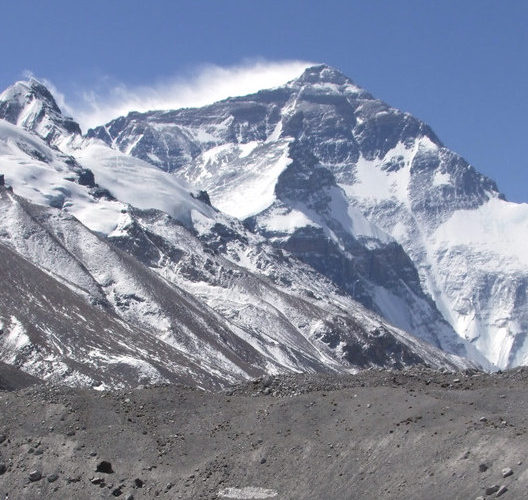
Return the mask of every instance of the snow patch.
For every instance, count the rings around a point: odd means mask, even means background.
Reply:
[[[5,339],[5,343],[12,347],[13,349],[18,350],[30,344],[31,342],[26,332],[25,328],[22,324],[15,316],[11,316],[10,321],[10,326],[9,331]]]
[[[259,213],[269,207],[275,200],[275,186],[280,175],[292,161],[288,155],[291,138],[271,144],[255,141],[245,144],[229,144],[215,147],[203,153],[191,164],[176,172],[187,181],[198,187],[207,191],[214,206],[228,215],[243,219]]]
[[[451,185],[451,177],[447,172],[445,173],[439,172],[441,171],[436,171],[434,176],[433,179],[433,186]]]
[[[269,217],[264,217],[259,220],[263,228],[271,232],[278,232],[290,234],[294,233],[297,229],[309,226],[317,227],[317,224],[304,213],[299,210],[294,209],[290,209],[286,207],[281,207],[273,212]]]
[[[406,204],[408,199],[408,188],[410,180],[410,166],[420,144],[422,140],[413,147],[407,148],[403,143],[399,143],[381,159],[368,160],[362,156],[357,161],[354,172],[355,180],[354,184],[340,184],[350,199],[358,198],[368,200],[377,201],[391,199],[395,199],[402,203]],[[391,162],[396,161],[402,166],[397,170],[389,171],[382,168]]]
[[[509,257],[519,270],[525,270],[528,266],[527,238],[528,232],[528,203],[519,204],[507,202],[497,198],[493,198],[477,209],[457,211],[433,233],[431,239],[437,249],[462,245],[468,247],[479,248],[479,252],[486,252],[497,257],[501,261]],[[492,258],[485,266],[496,270],[497,261]]]
[[[222,489],[218,492],[218,496],[224,498],[249,500],[250,499],[264,499],[276,497],[279,493],[275,490],[252,486],[247,486],[240,488],[230,487]]]
[[[193,189],[171,174],[165,172],[144,161],[124,154],[110,148],[99,140],[92,140],[86,142],[81,148],[70,151],[82,165],[93,171],[97,183],[108,190],[121,201],[142,209],[158,209],[164,211],[184,224],[189,222],[191,210],[196,210],[210,216],[213,211],[210,207],[195,199],[190,194]],[[118,222],[116,217],[112,231]],[[83,217],[83,222],[89,218]]]

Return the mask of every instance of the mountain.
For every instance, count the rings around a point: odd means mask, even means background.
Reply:
[[[528,205],[507,202],[495,183],[444,146],[427,124],[374,98],[334,68],[321,65],[307,68],[300,77],[280,87],[194,109],[132,113],[89,131],[87,137],[97,138],[125,154],[135,156],[208,192],[213,206],[244,221],[247,228],[316,269],[352,297],[409,332],[450,351],[466,354],[476,360],[481,355],[500,369],[528,363],[528,279],[525,237],[528,226]]]
[[[332,281],[288,251],[271,244],[266,237],[247,228],[240,221],[213,208],[206,193],[196,190],[174,176],[144,161],[113,149],[97,138],[83,137],[60,112],[51,96],[37,81],[18,83],[3,93],[0,102],[0,163],[6,186],[0,187],[0,253],[5,267],[1,269],[3,288],[0,297],[0,352],[4,361],[42,379],[74,385],[91,385],[101,388],[129,386],[142,382],[179,381],[209,388],[270,373],[293,372],[348,372],[367,367],[403,367],[419,363],[456,370],[472,364],[418,340],[359,304]],[[28,109],[45,110],[39,119],[21,119],[30,116]]]
[[[348,204],[345,193],[337,184],[334,174],[321,164],[308,147],[300,147],[288,131],[296,117],[283,126],[279,105],[288,108],[289,92],[283,88],[261,92],[255,97],[229,99],[205,108],[141,114],[132,113],[105,126],[88,132],[88,138],[98,138],[125,154],[146,160],[163,170],[176,173],[179,177],[207,191],[215,206],[224,212],[245,221],[248,228],[290,252],[329,278],[348,294],[395,325],[449,352],[482,360],[469,344],[463,342],[444,319],[431,299],[423,291],[416,269],[400,245],[386,233],[368,222],[358,210]]]

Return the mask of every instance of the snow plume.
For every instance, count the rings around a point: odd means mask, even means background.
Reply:
[[[166,110],[187,107],[199,107],[232,96],[245,95],[266,88],[279,86],[301,75],[304,69],[312,64],[308,62],[298,61],[268,62],[258,61],[227,67],[222,67],[215,65],[203,65],[192,71],[175,77],[160,80],[150,85],[130,86],[107,77],[102,80],[95,90],[82,92],[78,101],[74,106],[73,116],[81,125],[83,130],[106,123],[112,119],[126,114],[130,111]]]

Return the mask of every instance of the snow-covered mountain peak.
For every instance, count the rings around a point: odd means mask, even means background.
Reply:
[[[306,68],[302,75],[286,85],[295,88],[305,88],[310,87],[319,90],[324,89],[328,91],[336,93],[351,92],[366,92],[358,86],[348,77],[335,68],[325,64],[321,64]]]
[[[339,85],[348,84],[353,84],[352,80],[335,68],[325,64],[320,64],[306,68],[301,76],[294,80],[295,81],[301,84],[328,83],[334,83]]]
[[[54,144],[72,135],[81,135],[81,130],[79,124],[69,117],[63,115],[52,94],[44,84],[32,78],[28,81],[19,81],[0,94],[0,118],[25,129],[36,133],[49,143]]]
[[[13,101],[23,106],[34,100],[39,100],[51,110],[57,113],[62,113],[56,102],[52,94],[45,85],[34,78],[31,78],[27,81],[19,81],[14,84],[3,92],[0,96],[0,101]]]

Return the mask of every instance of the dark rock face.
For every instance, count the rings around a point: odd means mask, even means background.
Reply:
[[[213,206],[211,204],[210,198],[206,190],[200,190],[197,194],[191,193],[191,197],[192,196],[196,199],[203,202],[204,203],[209,206]]]
[[[83,169],[79,172],[78,183],[81,185],[91,187],[96,187],[94,175],[92,171],[88,169]]]
[[[131,150],[131,154],[145,161],[152,163],[166,171],[172,171],[180,165],[186,163],[199,154],[202,150],[180,127],[174,126],[162,132],[158,132],[155,127],[150,127],[144,124],[135,122],[135,118],[139,113],[131,113],[125,118],[118,119],[107,128],[101,127],[88,131],[87,138],[96,137],[111,145],[115,138],[115,134],[122,135],[124,140],[119,146],[125,148],[135,143]],[[139,137],[138,142],[134,140]]]
[[[317,159],[308,149],[294,143],[290,148],[289,157],[293,160],[290,164],[281,174],[278,179],[275,189],[275,193],[278,199],[284,202],[296,202],[303,203],[317,212],[330,215],[329,205],[331,198],[327,188],[337,187],[335,178],[331,171],[320,165]]]
[[[338,186],[333,173],[327,168],[322,166],[314,155],[303,144],[295,143],[290,148],[291,163],[280,175],[275,188],[276,197],[283,206],[299,208],[304,207],[317,214],[326,224],[326,229],[307,226],[298,229],[291,234],[270,233],[265,230],[265,221],[275,206],[252,218],[253,228],[268,237],[330,279],[356,300],[381,315],[386,316],[385,304],[379,302],[377,289],[381,288],[398,297],[412,309],[420,302],[422,310],[426,312],[431,326],[413,330],[409,324],[398,324],[397,318],[389,318],[398,325],[411,331],[434,345],[459,352],[463,349],[461,343],[447,344],[437,332],[449,329],[429,296],[424,293],[415,266],[402,247],[394,241],[385,242],[352,235],[334,215],[335,200],[339,200],[341,206],[346,207],[345,195]],[[329,237],[328,230],[332,231],[333,239]]]

